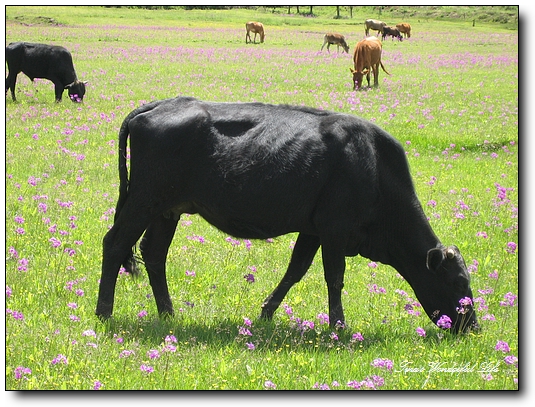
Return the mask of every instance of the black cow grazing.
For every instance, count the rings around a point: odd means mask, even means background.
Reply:
[[[240,238],[264,239],[294,232],[299,232],[287,271],[279,284],[262,305],[261,317],[270,319],[291,287],[304,276],[320,247],[328,293],[330,325],[344,324],[341,294],[344,283],[345,257],[360,255],[395,267],[411,286],[427,314],[435,323],[445,314],[452,320],[452,331],[465,331],[478,326],[473,306],[458,304],[472,299],[469,274],[462,256],[456,246],[444,247],[431,228],[415,193],[404,149],[398,141],[374,124],[355,116],[303,107],[254,103],[221,103],[203,102],[187,96],[150,103],[134,110],[125,119],[119,132],[119,196],[113,225],[103,239],[102,271],[96,313],[103,321],[112,315],[116,282],[121,264],[133,275],[137,272],[132,248],[143,234],[140,249],[160,315],[174,314],[166,279],[166,256],[182,213],[198,214],[225,233]],[[127,168],[127,141],[130,137],[130,177]]]
[[[11,43],[6,47],[6,60],[9,72],[6,82],[6,94],[10,88],[13,101],[16,101],[15,90],[16,81],[18,73],[22,72],[29,77],[32,82],[36,78],[42,78],[50,80],[54,83],[55,89],[56,102],[61,102],[64,89],[68,89],[68,94],[73,102],[82,102],[84,96],[86,91],[85,82],[79,81],[74,69],[71,53],[63,47],[44,44],[40,44],[21,42]]]
[[[399,30],[400,29],[385,26],[384,28],[383,26],[382,37],[383,42],[387,36],[389,35],[392,37],[392,41],[394,38],[398,38],[399,41],[402,41],[402,36]]]

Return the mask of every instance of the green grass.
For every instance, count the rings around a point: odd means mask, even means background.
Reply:
[[[351,20],[320,16],[314,19],[248,10],[203,11],[44,7],[6,7],[6,43],[20,40],[60,44],[71,50],[79,78],[90,82],[84,104],[54,103],[53,84],[42,79],[32,83],[22,73],[18,79],[16,104],[6,95],[6,389],[92,389],[97,380],[104,389],[263,389],[267,380],[279,389],[311,389],[326,384],[332,389],[349,389],[348,382],[379,376],[385,381],[379,389],[517,389],[518,368],[504,362],[504,356],[519,356],[517,301],[514,306],[500,306],[508,292],[518,296],[518,253],[508,253],[508,242],[518,243],[518,32],[502,28],[489,35],[490,26],[462,21],[411,21],[415,34],[409,41],[384,41],[383,61],[391,76],[381,73],[379,90],[352,92],[349,54],[320,52],[324,32],[335,29],[347,35],[351,48],[363,35],[364,8]],[[169,320],[159,320],[146,274],[135,280],[123,274],[118,279],[114,317],[103,325],[95,316],[103,237],[112,222],[118,187],[116,138],[122,120],[134,108],[145,102],[181,94],[206,100],[302,104],[361,116],[377,123],[404,144],[418,195],[435,231],[443,243],[458,245],[472,271],[472,289],[488,308],[477,311],[483,331],[456,337],[435,327],[425,315],[409,315],[405,305],[412,302],[396,290],[403,290],[414,299],[411,289],[391,267],[380,264],[374,269],[367,258],[348,258],[343,299],[348,329],[334,338],[328,326],[321,324],[317,314],[329,312],[320,254],[301,283],[293,287],[284,302],[294,312],[289,316],[281,305],[272,322],[257,320],[262,302],[279,281],[287,266],[295,234],[275,238],[273,242],[253,241],[251,247],[231,245],[223,234],[197,216],[182,217],[168,256],[169,288],[178,314]],[[266,43],[245,46],[244,21],[253,19],[266,22]],[[176,336],[176,352],[162,352],[166,335]],[[394,361],[392,371],[371,365],[378,357]],[[300,332],[294,318],[314,322],[315,328]],[[66,25],[34,24],[38,16],[50,17]],[[240,334],[239,327],[246,327],[244,317],[252,320],[251,336]],[[14,370],[21,365],[32,371],[17,380]],[[494,350],[499,340],[509,343],[510,352]],[[461,373],[432,371],[432,367],[464,369]],[[369,285],[385,288],[386,294],[370,293]],[[415,334],[418,326],[427,331],[425,339]],[[152,374],[140,371],[142,364],[154,368]],[[248,283],[243,275],[254,273],[255,283]],[[150,350],[160,350],[160,358],[151,359]],[[62,354],[69,363],[51,363]],[[52,247],[51,237],[61,240],[60,247]],[[364,341],[351,339],[359,331]],[[491,313],[495,320],[482,320]],[[134,353],[121,358],[124,350]]]

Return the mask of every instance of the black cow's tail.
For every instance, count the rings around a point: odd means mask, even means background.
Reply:
[[[129,181],[127,163],[127,150],[128,138],[130,134],[129,123],[134,117],[141,113],[143,113],[154,108],[154,107],[161,102],[154,102],[142,106],[132,111],[124,120],[119,131],[118,150],[119,155],[118,159],[119,179],[119,196],[116,207],[114,218],[115,223],[119,217],[121,211],[124,206],[128,196],[129,188]],[[138,275],[139,272],[134,252],[135,248],[134,246],[123,262],[123,266],[127,272],[134,276]]]

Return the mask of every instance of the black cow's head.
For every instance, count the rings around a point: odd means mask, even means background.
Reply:
[[[72,83],[68,85],[65,86],[65,89],[68,89],[68,93],[70,98],[73,102],[82,102],[85,94],[86,90],[85,86],[87,82],[85,80],[84,82],[76,80]]]
[[[417,296],[424,309],[433,322],[443,329],[451,328],[455,332],[465,332],[479,329],[475,311],[473,307],[473,297],[470,285],[470,276],[463,258],[456,246],[440,247],[429,250],[427,256],[427,268],[429,274],[420,280]]]

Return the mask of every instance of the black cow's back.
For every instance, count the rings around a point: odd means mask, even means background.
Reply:
[[[296,231],[318,232],[317,211],[325,205],[340,212],[348,222],[357,222],[359,218],[369,216],[373,208],[370,203],[376,200],[377,184],[376,138],[386,138],[396,143],[394,139],[373,124],[357,117],[302,107],[253,103],[210,103],[188,98],[178,98],[157,103],[132,118],[128,124],[131,134],[131,172],[130,192],[157,191],[151,195],[165,194],[167,202],[174,202],[173,192],[181,202],[173,205],[178,208],[187,207],[191,213],[193,208],[210,222],[227,233],[240,237],[265,238]],[[144,168],[160,163],[148,180]],[[162,211],[172,209],[162,204]]]

